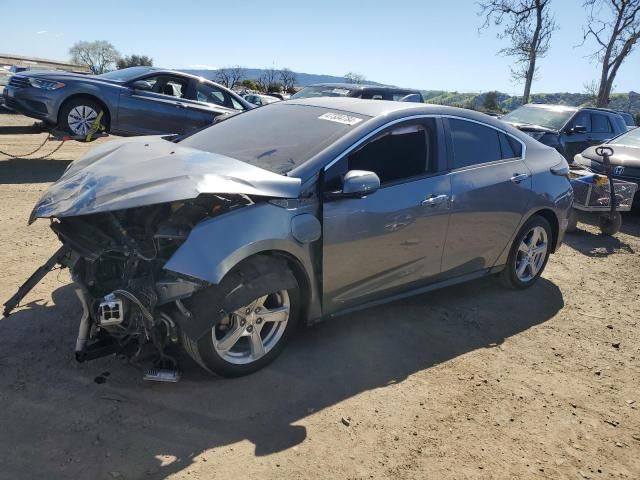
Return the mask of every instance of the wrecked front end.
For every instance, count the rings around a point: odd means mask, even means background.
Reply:
[[[49,218],[51,227],[63,245],[45,265],[38,269],[5,305],[5,315],[9,314],[39,281],[58,264],[69,268],[83,309],[76,344],[76,359],[84,361],[119,352],[138,362],[152,362],[154,368],[168,368],[173,373],[161,379],[175,381],[175,361],[167,352],[167,348],[179,342],[181,324],[189,320],[188,299],[198,291],[217,282],[213,273],[215,263],[222,260],[215,256],[216,243],[225,243],[234,232],[207,221],[231,215],[238,209],[259,210],[266,205],[284,214],[288,210],[269,203],[272,198],[294,198],[299,195],[300,181],[271,173],[225,157],[180,147],[160,139],[143,139],[126,142],[113,142],[72,166],[43,196],[35,207],[31,218]],[[206,263],[207,273],[190,275],[177,268]],[[185,245],[194,229],[202,230],[206,226],[205,238],[198,237],[197,246]],[[175,258],[178,251],[191,258],[185,262],[176,262]],[[166,268],[171,259],[178,264],[176,268]],[[131,164],[131,156],[138,159]]]
[[[166,346],[179,341],[174,317],[187,311],[181,301],[208,283],[165,270],[164,266],[186,239],[194,226],[204,220],[250,204],[251,200],[241,196],[201,195],[198,199],[83,216],[64,218],[52,221],[51,227],[69,251],[60,263],[69,268],[74,282],[79,286],[78,294],[86,311],[81,321],[76,348],[76,358],[82,361],[121,351],[135,357],[140,356],[145,345],[149,343],[154,347],[154,352],[162,363],[172,362],[165,352]]]

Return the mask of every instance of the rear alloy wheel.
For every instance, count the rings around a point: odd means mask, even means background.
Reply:
[[[104,109],[98,104],[90,99],[80,98],[71,101],[64,105],[60,113],[60,127],[73,136],[86,136],[92,127],[99,114]],[[105,118],[106,112],[104,112],[101,122],[102,129],[106,129],[106,120]]]
[[[542,273],[549,258],[550,250],[551,229],[547,220],[539,216],[535,216],[528,221],[520,231],[513,244],[507,264],[501,273],[500,277],[503,284],[508,287],[521,289],[526,288],[534,284]]]

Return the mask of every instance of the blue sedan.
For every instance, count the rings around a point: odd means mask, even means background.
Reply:
[[[133,67],[97,75],[85,75],[54,71],[49,72],[31,71],[13,75],[3,93],[6,105],[20,113],[41,120],[50,125],[78,136],[86,135],[99,114],[103,112],[101,123],[104,130],[123,135],[183,134],[211,124],[215,118],[221,115],[227,116],[253,108],[251,104],[230,90],[203,78],[175,71],[148,67]]]

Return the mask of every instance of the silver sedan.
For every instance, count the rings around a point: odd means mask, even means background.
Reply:
[[[265,366],[280,353],[297,326],[399,298],[487,276],[497,275],[506,287],[528,289],[539,279],[550,256],[562,243],[572,198],[567,161],[557,152],[503,122],[477,112],[434,105],[340,98],[319,98],[280,102],[240,114],[177,141],[149,137],[106,142],[72,165],[36,204],[31,218],[53,218],[52,227],[64,246],[51,263],[70,267],[85,309],[76,346],[78,359],[94,358],[106,352],[139,352],[144,343],[153,343],[160,361],[166,360],[165,347],[179,343],[205,370],[227,376],[245,375]]]

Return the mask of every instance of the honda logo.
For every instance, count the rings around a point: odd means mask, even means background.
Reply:
[[[622,175],[624,172],[624,166],[616,166],[613,171],[615,175]]]

